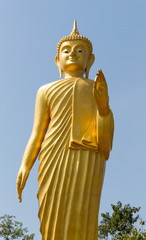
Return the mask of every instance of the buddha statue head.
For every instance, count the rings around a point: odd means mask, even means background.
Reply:
[[[92,49],[92,44],[89,39],[83,36],[79,35],[77,28],[76,19],[74,22],[73,29],[70,35],[63,38],[59,41],[57,48],[57,56],[55,57],[55,61],[59,69],[60,74],[60,78],[62,78],[63,73],[65,77],[72,76],[83,76],[85,73],[88,79],[89,71],[94,61],[95,57],[93,53],[92,54],[93,47]]]

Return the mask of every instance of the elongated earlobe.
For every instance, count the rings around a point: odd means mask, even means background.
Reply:
[[[88,59],[88,63],[85,71],[86,73],[86,78],[90,77],[89,76],[89,73],[90,69],[94,62],[95,58],[94,54],[90,55],[89,55]]]
[[[62,79],[62,74],[63,72],[61,68],[59,68],[60,79]]]
[[[55,62],[59,70],[60,79],[62,79],[63,72],[60,66],[59,60],[57,55],[55,58]]]
[[[90,77],[89,76],[89,70],[91,69],[86,68],[85,72],[86,74],[86,78]]]

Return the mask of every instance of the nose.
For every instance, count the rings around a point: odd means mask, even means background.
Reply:
[[[70,53],[70,56],[75,56],[75,52],[73,48]]]

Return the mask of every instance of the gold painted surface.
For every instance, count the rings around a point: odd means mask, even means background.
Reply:
[[[40,160],[38,181],[39,185],[38,195],[39,205],[40,230],[42,235],[42,240],[93,240],[98,239],[98,214],[106,161],[109,157],[109,154],[112,147],[113,133],[114,125],[112,113],[109,107],[109,102],[107,84],[104,76],[101,70],[98,71],[95,81],[88,79],[89,71],[94,61],[94,56],[92,52],[91,42],[86,38],[79,35],[75,21],[73,30],[70,36],[63,38],[59,43],[57,49],[58,53],[55,59],[57,65],[59,69],[61,80],[50,83],[40,88],[37,93],[35,109],[34,122],[32,133],[24,153],[17,179],[17,192],[19,201],[22,201],[22,191],[24,187],[30,171],[38,155]]]

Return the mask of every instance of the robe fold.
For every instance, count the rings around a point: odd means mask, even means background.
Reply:
[[[106,158],[107,160],[112,146],[113,130],[113,119],[111,111],[106,117],[100,117],[93,94],[93,81],[83,78],[68,78],[48,84],[44,93],[50,114],[50,122],[43,142],[41,147],[41,151],[39,157],[40,162],[39,169],[39,175],[38,179],[39,185],[38,195],[39,205],[40,230],[42,235],[42,240],[98,240],[98,215],[102,186],[104,177]]]

